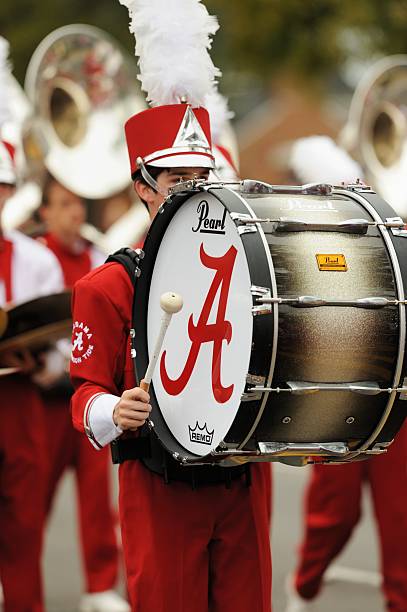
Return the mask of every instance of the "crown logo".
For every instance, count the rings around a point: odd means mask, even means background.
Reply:
[[[194,428],[190,428],[192,427],[188,425],[190,441],[193,442],[202,444],[211,445],[212,443],[214,432],[214,428],[210,433],[206,423],[201,427],[197,420]]]

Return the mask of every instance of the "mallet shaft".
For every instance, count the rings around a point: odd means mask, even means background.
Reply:
[[[163,345],[164,338],[172,317],[172,315],[181,310],[183,303],[182,297],[174,292],[168,292],[161,295],[160,304],[163,311],[159,333],[155,344],[154,351],[150,359],[148,367],[144,377],[140,383],[140,387],[144,390],[148,392],[151,381],[156,364]]]

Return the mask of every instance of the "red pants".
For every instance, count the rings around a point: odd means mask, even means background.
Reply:
[[[75,470],[78,498],[78,510],[82,549],[86,579],[86,591],[91,593],[111,589],[117,581],[118,563],[118,552],[115,531],[116,517],[111,504],[110,475],[110,452],[108,447],[98,451],[94,449],[85,436],[73,428],[68,400],[46,398],[47,432],[47,447],[49,472],[46,501],[46,509],[49,514],[57,484],[66,468],[71,467]]]
[[[302,546],[299,565],[296,576],[296,587],[301,596],[308,599],[316,595],[320,587],[324,572],[334,558],[344,547],[360,517],[360,504],[363,480],[367,480],[370,486],[379,534],[384,591],[388,609],[394,612],[407,612],[407,425],[404,426],[386,455],[372,458],[366,461],[340,466],[314,466],[312,478],[306,495],[305,510],[305,538]]]
[[[43,604],[42,581],[40,563],[44,522],[44,501],[46,464],[44,452],[45,446],[44,409],[40,398],[30,380],[22,376],[11,376],[0,379],[0,532],[0,578],[4,592],[4,612],[43,612]]]
[[[232,482],[230,490],[223,485],[209,485],[193,490],[189,484],[176,482],[166,485],[161,477],[150,472],[139,461],[127,461],[120,468],[120,513],[129,593],[133,612],[240,612],[271,612],[271,561],[269,539],[270,465],[252,465],[252,485],[247,487],[243,479]]]

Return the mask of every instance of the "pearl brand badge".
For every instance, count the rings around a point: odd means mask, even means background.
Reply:
[[[94,346],[91,342],[92,338],[92,334],[88,326],[82,322],[75,321],[73,325],[72,341],[71,360],[74,364],[79,364],[83,361],[89,359],[93,352]]]

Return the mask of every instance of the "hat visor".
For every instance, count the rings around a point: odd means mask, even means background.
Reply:
[[[145,162],[151,166],[165,168],[189,168],[187,167],[196,168],[201,167],[210,169],[214,168],[214,162],[212,156],[196,153],[190,153],[186,154],[179,154],[163,156],[156,160]]]

